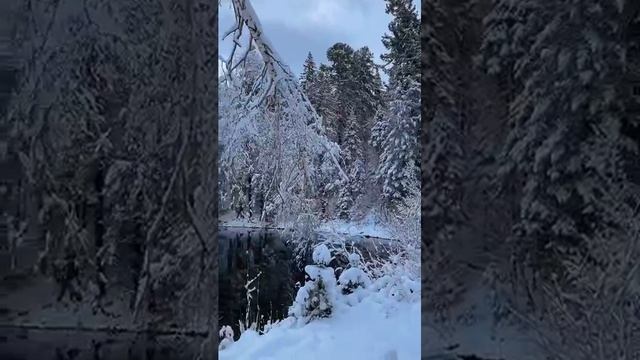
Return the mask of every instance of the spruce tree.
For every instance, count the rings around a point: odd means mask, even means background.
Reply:
[[[342,147],[343,153],[343,159],[345,163],[345,167],[349,169],[349,182],[345,181],[341,186],[339,193],[338,208],[339,216],[344,219],[350,218],[352,208],[356,201],[357,197],[361,194],[364,171],[363,152],[363,142],[360,133],[360,126],[355,112],[351,111],[345,131],[345,139]]]
[[[303,66],[303,71],[300,77],[300,82],[303,90],[309,97],[309,89],[314,85],[317,76],[317,72],[316,65],[311,52],[309,52]]]
[[[386,117],[388,124],[388,132],[382,145],[382,150],[377,176],[381,179],[383,192],[382,194],[389,209],[394,210],[405,203],[408,196],[417,196],[417,186],[419,182],[419,167],[417,166],[419,151],[417,138],[418,128],[420,121],[420,84],[415,82],[409,87],[401,88],[391,92],[393,99],[389,105]]]
[[[383,197],[388,208],[392,210],[403,204],[407,196],[413,195],[411,189],[415,187],[419,173],[418,160],[419,149],[417,140],[418,128],[420,121],[420,89],[419,85],[420,73],[419,68],[420,44],[419,39],[420,31],[418,18],[415,7],[410,0],[387,0],[386,12],[394,16],[389,26],[390,34],[384,34],[382,41],[388,52],[380,57],[388,63],[389,84],[388,95],[390,101],[382,118],[377,118],[378,124],[373,125],[377,132],[386,127],[377,172],[377,176],[382,185]]]
[[[625,330],[638,324],[622,304],[622,299],[633,295],[627,281],[631,264],[627,259],[639,250],[634,244],[639,220],[634,208],[638,205],[637,192],[628,178],[624,164],[628,154],[637,154],[637,149],[622,130],[625,114],[621,82],[625,69],[625,46],[623,42],[620,10],[615,2],[590,0],[581,2],[499,1],[489,17],[482,57],[489,72],[505,72],[512,80],[509,116],[509,132],[501,156],[500,176],[506,184],[516,177],[522,178],[519,217],[511,242],[513,261],[520,274],[528,274],[547,291],[538,291],[535,304],[544,327],[555,330],[562,341],[557,350],[567,358],[587,359],[592,357],[592,343],[603,343],[599,351],[601,358],[612,358],[626,351],[625,342],[634,337]],[[570,320],[561,314],[571,314]]]
[[[388,70],[391,87],[397,81],[420,81],[420,23],[415,6],[411,0],[386,0],[386,12],[392,16],[393,18],[388,27],[390,33],[383,35],[382,42],[388,52],[381,56],[382,60],[393,66]]]
[[[373,60],[374,56],[368,47],[363,47],[354,52],[353,57],[353,64],[352,73],[354,86],[354,90],[357,95],[357,102],[354,104],[357,116],[368,121],[372,118],[375,113],[376,108],[380,105],[382,97],[382,83]]]
[[[337,90],[332,80],[331,71],[330,67],[322,63],[318,69],[315,85],[309,93],[309,99],[320,116],[322,116],[327,136],[333,141],[337,143],[338,139],[338,126],[337,117],[339,105],[339,101],[337,95]]]
[[[621,77],[623,69],[623,50],[617,32],[618,11],[614,3],[605,6],[591,2],[583,5],[551,4],[539,5],[535,9],[535,23],[526,22],[519,34],[533,47],[516,60],[515,79],[522,85],[511,105],[511,127],[503,158],[502,175],[509,176],[514,172],[520,173],[527,179],[521,204],[521,221],[517,231],[519,235],[530,240],[532,248],[522,251],[533,256],[530,260],[540,266],[554,262],[562,253],[574,251],[584,238],[588,238],[615,225],[616,220],[600,216],[611,213],[606,194],[617,191],[616,184],[622,181],[621,155],[630,143],[619,134],[623,108],[612,80]],[[528,2],[522,2],[518,11],[530,11]],[[568,39],[575,45],[570,47],[566,46]],[[537,31],[542,24],[546,24],[542,32]],[[533,21],[531,16],[524,21]]]

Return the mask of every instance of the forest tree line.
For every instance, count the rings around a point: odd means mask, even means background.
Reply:
[[[10,153],[21,162],[23,182],[30,188],[29,201],[36,210],[15,221],[27,222],[40,230],[41,251],[37,271],[61,284],[58,301],[90,304],[95,314],[111,315],[123,308],[130,311],[126,314],[115,314],[151,327],[166,327],[170,321],[180,327],[202,331],[215,328],[215,269],[217,257],[212,241],[217,224],[215,167],[216,153],[216,131],[215,68],[209,57],[216,52],[216,32],[210,27],[217,14],[215,5],[202,1],[108,1],[96,0],[71,5],[63,1],[22,2],[18,5],[14,43],[20,64],[17,86],[10,99],[6,116],[1,119],[10,136]]]

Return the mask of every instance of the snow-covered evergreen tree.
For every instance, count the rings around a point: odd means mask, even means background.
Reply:
[[[520,283],[532,284],[538,320],[544,327],[554,329],[557,334],[552,341],[562,356],[578,359],[592,358],[592,344],[600,342],[599,357],[608,358],[626,352],[627,342],[634,336],[626,330],[638,325],[618,300],[632,295],[628,254],[639,251],[630,229],[637,229],[639,219],[632,209],[638,204],[637,188],[628,178],[624,164],[628,154],[637,154],[636,145],[621,131],[625,116],[623,88],[619,82],[624,76],[626,56],[620,8],[618,2],[586,1],[578,3],[569,1],[548,2],[532,1],[498,1],[489,17],[482,57],[486,69],[508,79],[509,103],[509,131],[500,161],[500,176],[505,184],[521,177],[518,223],[513,230],[512,259]]]
[[[617,6],[613,3],[606,5],[593,2],[579,5],[564,5],[539,4],[535,12],[536,21],[545,25],[544,31],[538,31],[538,26],[523,26],[519,36],[528,38],[533,47],[517,61],[516,80],[523,85],[511,105],[511,126],[503,160],[502,175],[507,176],[516,170],[527,179],[521,204],[521,222],[518,228],[520,236],[530,239],[532,247],[526,252],[538,259],[529,259],[541,265],[568,251],[600,231],[610,229],[618,220],[610,217],[612,203],[608,194],[619,192],[618,185],[625,182],[621,166],[622,152],[632,144],[619,133],[623,109],[615,87],[609,80],[621,76],[623,69],[624,51],[617,33],[616,21],[619,16]],[[576,46],[567,47],[564,38],[569,32]]]
[[[392,16],[393,18],[388,27],[390,32],[383,36],[382,43],[388,51],[380,57],[391,66],[388,70],[390,84],[393,88],[396,82],[411,81],[420,82],[420,23],[417,10],[412,0],[386,0],[386,12]]]
[[[303,90],[309,97],[311,87],[313,87],[317,77],[317,73],[316,64],[310,51],[303,65],[303,71],[300,77],[300,82]]]
[[[392,99],[387,111],[388,131],[382,146],[382,151],[377,175],[381,179],[383,187],[383,196],[390,207],[394,208],[404,204],[404,200],[409,196],[416,195],[419,178],[419,171],[418,162],[419,148],[417,139],[418,129],[420,122],[420,87],[419,83],[414,83],[405,88],[401,88],[391,92]]]
[[[535,15],[540,2],[529,0],[520,1],[506,0],[494,0],[492,9],[484,20],[485,29],[479,59],[482,67],[488,73],[497,76],[500,80],[501,86],[508,101],[513,101],[512,95],[521,89],[522,84],[516,81],[517,74],[525,69],[527,62],[527,54],[536,39],[526,34],[536,31],[542,31],[546,25],[543,18]]]
[[[337,143],[338,139],[338,122],[337,118],[339,104],[335,86],[332,81],[331,70],[329,66],[325,64],[320,64],[315,81],[314,86],[309,89],[307,95],[317,112],[323,119],[324,124],[327,137],[332,141]]]
[[[336,299],[337,291],[337,285],[334,270],[328,266],[331,260],[331,255],[330,251],[326,245],[320,244],[314,248],[312,256],[313,260],[316,265],[306,265],[305,272],[308,276],[308,280],[298,291],[294,302],[289,311],[290,315],[307,322],[317,318],[329,317],[332,314]]]
[[[385,117],[387,112],[385,107],[381,106],[377,108],[375,115],[373,119],[373,126],[371,130],[371,137],[369,141],[372,147],[379,153],[382,151],[383,147],[384,140],[389,131],[388,126],[388,119]]]
[[[370,129],[371,120],[375,114],[375,111],[382,101],[382,95],[383,87],[377,67],[374,63],[374,56],[368,47],[363,47],[353,52],[353,62],[352,73],[356,95],[355,110],[357,114],[367,126],[363,126],[362,129]],[[368,134],[364,133],[365,137]]]
[[[374,127],[378,135],[383,128],[386,133],[383,137],[379,162],[377,172],[377,176],[382,184],[382,194],[388,208],[393,209],[403,204],[407,196],[416,195],[412,191],[418,182],[419,174],[419,149],[417,138],[419,133],[420,115],[420,91],[419,80],[420,76],[419,65],[420,47],[419,36],[420,32],[418,16],[415,7],[411,1],[399,0],[387,0],[386,11],[394,17],[389,26],[390,34],[384,34],[383,43],[389,52],[382,55],[382,59],[389,62],[389,87],[387,96],[389,100],[385,114],[378,118]]]

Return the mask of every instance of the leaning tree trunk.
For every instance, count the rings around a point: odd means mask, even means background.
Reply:
[[[290,69],[281,58],[265,34],[257,16],[249,0],[233,0],[232,4],[235,12],[236,22],[232,28],[225,33],[225,37],[231,34],[235,35],[233,40],[236,45],[232,50],[230,58],[230,72],[246,58],[252,47],[248,45],[240,60],[234,65],[233,63],[235,52],[242,36],[242,30],[245,25],[249,30],[252,42],[260,53],[264,61],[264,72],[267,84],[258,103],[262,103],[266,97],[273,95],[276,91],[282,96],[296,104],[302,104],[305,112],[309,116],[300,116],[293,120],[300,122],[297,125],[305,129],[304,133],[308,142],[316,141],[326,149],[342,178],[347,181],[349,179],[329,145],[326,136],[317,137],[322,131],[321,119],[304,93]],[[314,129],[320,133],[309,134],[309,128],[305,120],[309,118],[313,119],[312,124],[317,124],[318,128]]]

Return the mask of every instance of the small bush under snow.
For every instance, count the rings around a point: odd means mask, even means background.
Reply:
[[[234,342],[234,332],[231,326],[225,325],[226,326],[222,326],[219,332],[219,348],[220,350],[224,349]]]
[[[361,269],[356,267],[352,267],[342,272],[338,280],[338,284],[343,294],[348,294],[352,293],[357,289],[361,288],[365,288],[369,286],[370,282],[369,276]]]
[[[325,244],[320,244],[314,248],[312,256],[313,260],[314,263],[318,265],[329,265],[332,259],[330,250],[328,248]]]

